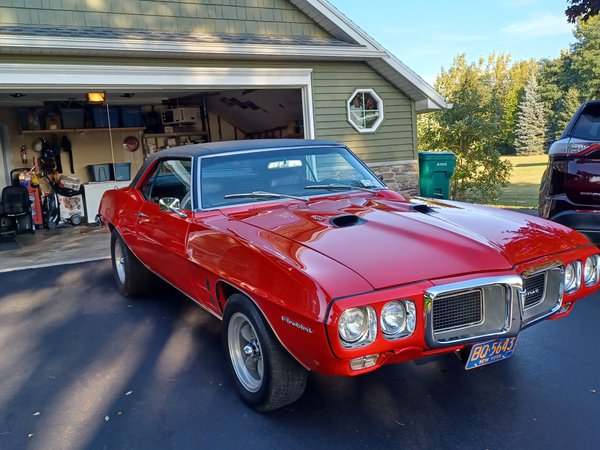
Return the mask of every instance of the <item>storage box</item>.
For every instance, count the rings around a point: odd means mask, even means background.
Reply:
[[[110,180],[111,172],[110,168],[111,164],[105,163],[107,164],[95,164],[87,166],[89,172],[90,180],[95,182],[106,181]]]
[[[124,105],[120,107],[121,113],[121,127],[143,127],[142,110],[141,106],[137,105]]]
[[[61,108],[60,111],[63,129],[83,129],[85,124],[84,119],[84,108]]]
[[[93,120],[95,128],[109,128],[109,119],[106,106],[102,105],[92,106],[91,112],[92,111]],[[110,121],[110,128],[121,128],[120,114],[120,110],[116,107],[109,107]]]
[[[59,130],[62,128],[61,125],[61,121],[60,116],[58,113],[48,112],[45,116],[45,125],[47,130]]]
[[[111,172],[111,179],[118,181],[126,181],[131,179],[131,163],[115,163],[113,172]]]
[[[61,175],[59,181],[59,186],[63,188],[69,189],[77,191],[80,190],[80,182],[79,178],[71,176],[65,175]]]
[[[45,119],[44,110],[40,108],[34,109],[35,108],[19,109],[21,125],[21,130],[25,131],[36,130],[40,130],[45,128],[44,117]]]

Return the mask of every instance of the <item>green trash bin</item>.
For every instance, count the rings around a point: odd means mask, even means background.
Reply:
[[[456,161],[456,155],[452,152],[437,152],[427,151],[425,152],[419,152],[419,167],[420,175],[419,179],[420,185],[420,196],[427,197],[450,199],[450,180],[454,172]]]

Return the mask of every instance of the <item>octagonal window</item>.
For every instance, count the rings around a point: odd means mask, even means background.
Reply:
[[[348,122],[360,133],[373,132],[377,130],[383,120],[383,100],[378,96],[374,90],[370,89],[356,89],[347,101]]]

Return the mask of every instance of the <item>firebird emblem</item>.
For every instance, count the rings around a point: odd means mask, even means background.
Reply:
[[[286,323],[299,329],[306,332],[311,334],[314,333],[312,329],[292,320],[285,316],[281,316],[281,320]]]

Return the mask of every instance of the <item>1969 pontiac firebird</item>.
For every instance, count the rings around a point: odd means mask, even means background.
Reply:
[[[462,355],[468,369],[504,359],[514,352],[519,332],[543,319],[567,316],[576,301],[598,290],[600,274],[600,254],[585,237],[559,224],[513,212],[462,203],[420,198],[409,200],[388,189],[347,147],[334,142],[299,140],[269,140],[198,144],[159,152],[148,158],[128,188],[105,193],[97,218],[110,229],[113,271],[118,290],[125,296],[141,295],[154,275],[164,279],[222,321],[224,348],[241,397],[255,409],[264,411],[282,407],[301,397],[310,371],[336,375],[359,375],[387,365],[450,352]]]

